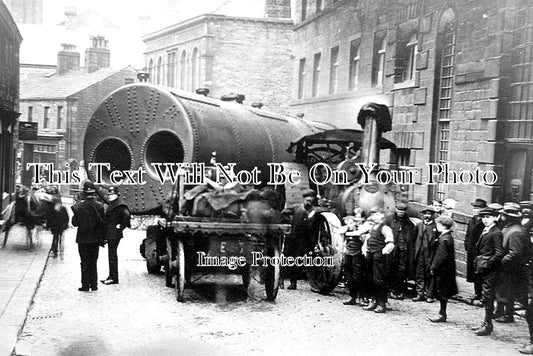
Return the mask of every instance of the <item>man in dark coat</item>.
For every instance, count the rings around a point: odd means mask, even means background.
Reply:
[[[485,226],[481,220],[479,212],[487,206],[487,202],[482,199],[478,198],[472,203],[471,203],[473,211],[473,217],[469,220],[465,236],[464,243],[466,254],[466,280],[474,284],[474,295],[472,298],[472,303],[480,303],[482,296],[482,292],[481,281],[475,276],[474,269],[474,261],[476,254],[477,247],[476,249],[477,242]]]
[[[506,202],[501,213],[501,218],[504,225],[502,230],[503,236],[503,247],[504,255],[502,259],[500,278],[496,289],[497,305],[495,321],[502,323],[509,323],[514,321],[514,302],[518,300],[525,306],[527,302],[525,299],[527,295],[527,277],[526,273],[527,251],[530,242],[521,224],[521,219],[522,215],[518,204],[513,202]]]
[[[363,240],[360,232],[356,230],[363,224],[362,208],[356,208],[354,212],[355,216],[348,216],[344,217],[345,224],[342,231],[345,241],[345,246],[344,261],[345,273],[350,296],[349,300],[342,303],[345,305],[356,305],[358,298],[362,302],[366,295],[366,261],[362,252]]]
[[[76,240],[81,260],[81,280],[82,286],[77,290],[81,291],[98,290],[97,281],[97,262],[99,251],[99,247],[104,245],[104,208],[102,204],[96,201],[94,184],[90,181],[86,181],[83,185],[84,200],[72,206],[72,210],[74,214],[72,218],[72,224],[78,227]]]
[[[474,267],[474,272],[477,280],[481,281],[482,295],[482,300],[485,310],[485,317],[483,323],[478,328],[473,328],[478,336],[485,336],[490,334],[493,329],[492,320],[494,308],[495,290],[498,277],[501,260],[503,256],[503,249],[502,245],[503,237],[501,230],[497,227],[496,223],[499,217],[499,211],[485,207],[479,214],[484,226],[481,235],[476,244],[477,255],[475,256]]]
[[[438,242],[436,225],[434,219],[436,212],[433,206],[428,206],[420,212],[423,214],[423,223],[420,225],[417,238],[415,244],[415,258],[416,274],[415,285],[417,296],[413,300],[414,302],[425,301],[432,303],[434,300],[429,290],[428,291],[430,277],[429,272],[430,265]]]
[[[428,318],[429,321],[437,323],[440,322],[446,322],[447,318],[447,302],[450,297],[458,293],[456,281],[456,269],[455,260],[454,241],[451,230],[454,223],[450,217],[443,215],[436,219],[436,227],[440,235],[438,239],[436,250],[429,268],[431,279],[430,285],[432,289],[431,294],[437,298],[440,302],[439,316],[432,318]]]
[[[118,189],[112,185],[108,190],[108,196],[109,204],[105,213],[105,239],[107,242],[108,250],[109,276],[100,282],[107,285],[119,283],[118,270],[118,260],[117,251],[119,243],[123,235],[123,230],[130,227],[130,212],[126,204],[122,203],[119,198]]]
[[[416,227],[407,214],[408,204],[403,201],[397,204],[395,213],[390,224],[390,226],[393,232],[395,248],[391,255],[392,262],[390,268],[391,273],[390,284],[391,292],[390,296],[394,299],[398,299],[402,300],[406,291],[406,287],[408,272],[408,267],[413,264],[410,260],[416,239],[417,235]]]
[[[311,189],[307,189],[302,192],[303,198],[303,203],[285,210],[283,213],[293,214],[291,225],[291,234],[285,239],[284,255],[294,257],[303,256],[312,250],[313,246],[311,246],[311,226],[316,214],[316,210],[314,206],[316,195],[315,191]],[[297,282],[299,275],[299,270],[297,266],[291,266],[287,268],[287,273],[290,280],[290,286],[287,288],[292,290],[297,288]]]

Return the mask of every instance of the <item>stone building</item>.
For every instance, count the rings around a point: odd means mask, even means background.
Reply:
[[[434,198],[452,198],[458,202],[455,217],[461,230],[471,210],[470,204],[476,197],[495,202],[532,200],[533,136],[533,5],[530,1],[460,0],[437,1],[433,0],[360,0],[296,0],[294,84],[292,93],[291,112],[304,114],[307,119],[330,122],[342,127],[357,129],[356,116],[362,104],[373,101],[389,105],[393,118],[393,130],[385,135],[399,147],[382,159],[390,168],[415,169],[421,172],[415,184],[408,187],[410,198],[421,205],[429,203]],[[445,184],[444,175],[439,175],[437,184],[430,184],[427,163],[447,163],[450,170],[458,172],[495,171],[499,178],[493,186],[481,184]]]
[[[0,193],[1,195],[0,206],[2,212],[11,200],[11,195],[14,190],[14,179],[16,166],[14,150],[14,141],[16,138],[16,125],[18,120],[19,100],[19,51],[22,38],[20,33],[9,11],[2,1],[0,4],[0,50],[1,54],[0,79]]]
[[[110,51],[107,47],[107,41],[98,35],[92,39],[92,44],[85,52],[85,67],[80,67],[80,54],[73,45],[64,44],[62,50],[58,52],[57,57],[58,64],[55,70],[47,74],[41,73],[39,67],[32,74],[21,80],[20,115],[21,124],[37,122],[38,134],[36,139],[20,141],[20,148],[22,152],[22,183],[29,186],[33,177],[33,171],[25,169],[27,163],[53,163],[56,170],[65,170],[65,163],[77,165],[83,158],[83,139],[88,122],[94,111],[103,99],[114,90],[126,84],[133,83],[136,79],[137,71],[129,67],[118,69],[109,68]]]
[[[229,93],[245,94],[247,103],[262,102],[267,108],[288,113],[292,74],[291,63],[293,34],[289,0],[265,0],[263,17],[230,16],[218,13],[205,14],[178,23],[169,27],[158,30],[143,37],[146,47],[146,65],[152,83],[164,85],[187,91],[193,91],[199,88],[209,88],[210,96],[218,98]]]

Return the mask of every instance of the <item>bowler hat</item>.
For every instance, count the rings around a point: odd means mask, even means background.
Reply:
[[[302,195],[303,197],[307,197],[311,196],[312,197],[316,197],[316,192],[312,189],[306,189],[302,191]]]
[[[472,204],[471,202],[472,207],[479,208],[483,208],[487,207],[487,203],[484,199],[478,198],[476,198]]]
[[[435,213],[436,213],[435,207],[430,205],[426,206],[421,212],[422,213],[428,212]]]
[[[519,218],[522,217],[521,209],[519,204],[512,202],[507,202],[505,203],[504,204],[503,209],[499,212],[507,216]]]
[[[497,216],[499,213],[499,209],[495,209],[487,206],[488,207],[483,208],[479,213],[479,216],[484,216],[488,215]]]
[[[83,192],[86,193],[95,193],[95,187],[93,182],[89,180],[83,183]]]

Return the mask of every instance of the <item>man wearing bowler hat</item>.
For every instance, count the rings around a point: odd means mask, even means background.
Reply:
[[[435,301],[431,294],[429,294],[429,282],[430,278],[429,269],[434,252],[438,242],[436,225],[434,220],[436,212],[433,206],[429,205],[421,211],[423,218],[423,222],[420,226],[415,244],[415,267],[416,265],[415,287],[417,294],[416,298],[411,299],[415,302],[426,301],[429,303]]]
[[[521,220],[522,216],[519,204],[512,202],[506,202],[500,212],[503,225],[503,247],[504,255],[502,259],[499,283],[496,288],[496,292],[497,306],[496,310],[495,321],[502,323],[509,323],[514,321],[514,302],[518,300],[525,306],[527,302],[527,277],[526,272],[527,252],[529,244],[529,240],[521,224]]]
[[[95,195],[96,191],[93,182],[87,180],[83,185],[84,200],[72,206],[72,210],[74,214],[72,218],[72,224],[78,227],[76,238],[81,262],[81,287],[77,290],[81,291],[98,290],[97,261],[99,253],[99,247],[104,245],[104,231],[103,227],[104,221],[104,206],[96,200]]]
[[[284,213],[293,214],[291,225],[291,232],[285,241],[284,251],[284,255],[294,257],[303,256],[312,250],[313,246],[311,246],[311,226],[316,214],[314,203],[316,196],[316,192],[311,189],[306,189],[302,191],[303,201],[302,203],[291,208],[285,210]],[[288,289],[293,290],[297,288],[297,282],[299,275],[299,268],[296,266],[289,266],[287,269],[287,274],[290,280],[290,285]]]
[[[109,204],[107,207],[105,215],[105,240],[107,241],[108,251],[109,275],[106,279],[101,281],[104,285],[119,284],[118,267],[118,260],[117,251],[119,243],[123,235],[123,230],[128,227],[130,227],[130,213],[126,204],[122,203],[119,197],[119,193],[117,187],[112,186],[108,188],[108,196]]]
[[[482,292],[482,288],[480,279],[476,277],[474,270],[474,261],[477,254],[477,243],[485,226],[479,214],[481,210],[485,209],[487,206],[487,202],[480,198],[476,198],[472,204],[471,202],[473,213],[473,217],[469,220],[465,236],[464,243],[466,254],[466,265],[467,269],[466,273],[467,281],[474,284],[474,295],[471,299],[473,304],[476,305],[481,306]],[[495,215],[498,215],[497,210]]]

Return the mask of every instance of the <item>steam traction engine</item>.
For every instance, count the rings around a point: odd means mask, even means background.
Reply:
[[[141,248],[149,273],[157,273],[164,267],[167,286],[175,287],[177,301],[183,301],[185,285],[197,273],[239,273],[250,295],[275,300],[277,293],[281,266],[274,264],[252,264],[252,252],[259,252],[268,257],[279,257],[284,237],[290,232],[290,225],[282,222],[280,211],[286,205],[301,200],[300,190],[310,187],[306,179],[308,166],[319,161],[349,172],[356,183],[357,173],[352,168],[357,159],[376,160],[381,127],[377,125],[379,114],[371,109],[364,112],[365,142],[361,147],[361,139],[351,135],[335,143],[339,148],[333,149],[327,139],[313,141],[313,136],[328,132],[331,127],[275,114],[243,105],[215,100],[202,96],[147,84],[131,84],[123,87],[110,94],[98,107],[88,124],[84,144],[84,156],[89,177],[97,181],[96,171],[88,166],[92,163],[109,163],[109,167],[100,170],[102,183],[110,185],[115,171],[146,172],[139,183],[121,186],[122,198],[134,214],[156,214],[161,216],[157,224],[149,227]],[[329,186],[318,187],[328,210],[321,213],[314,226],[315,254],[330,255],[334,258],[334,268],[309,268],[308,275],[312,287],[319,292],[328,293],[336,286],[341,268],[342,239],[339,233],[340,221],[337,217],[361,202],[364,207],[383,205],[391,210],[394,203],[388,188],[372,184],[364,186],[354,183],[341,189]],[[260,170],[259,181],[268,182],[269,163],[282,163],[289,168],[299,169],[304,177],[302,184],[264,187],[243,186],[211,179],[215,164],[229,165],[234,162],[237,170]],[[172,168],[179,163],[205,163],[207,179],[201,184],[190,184],[184,177],[195,172]],[[199,255],[217,258],[241,257],[247,262],[234,268],[209,266],[199,266]],[[348,146],[363,153],[357,158],[350,158],[344,150]],[[292,150],[286,150],[290,142]]]

